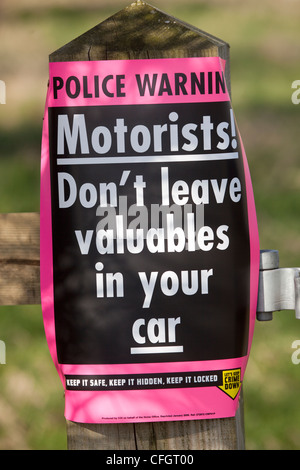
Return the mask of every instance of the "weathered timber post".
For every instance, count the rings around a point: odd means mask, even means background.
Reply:
[[[54,52],[50,56],[50,62],[81,61],[91,60],[146,59],[218,56],[226,60],[226,68],[225,73],[228,91],[230,89],[229,44],[168,15],[143,2],[137,1],[87,32]],[[243,409],[242,402],[235,418],[230,418],[168,422],[135,423],[123,424],[80,424],[67,421],[68,446],[70,450],[78,449],[127,450],[133,449],[146,450],[237,449],[244,449]]]
[[[40,251],[39,234],[40,222],[38,213],[9,213],[5,214],[1,214],[0,235],[0,281],[1,305],[27,305],[40,303],[40,283],[39,279],[40,273]]]

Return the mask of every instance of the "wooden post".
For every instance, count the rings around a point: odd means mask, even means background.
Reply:
[[[66,61],[171,58],[219,56],[227,60],[225,73],[228,88],[230,92],[229,44],[178,20],[141,1],[137,1],[51,54],[50,61],[55,62]],[[187,421],[142,423],[132,424],[82,424],[67,422],[68,444],[69,449],[129,450],[134,449],[145,450],[240,449],[244,448],[243,413],[242,405],[235,418]]]
[[[40,226],[38,213],[9,213],[0,215],[0,305],[27,305],[40,303],[40,286],[39,277],[40,273],[39,264],[40,257],[39,228]]]

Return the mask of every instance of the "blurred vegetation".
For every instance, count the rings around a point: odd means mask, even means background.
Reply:
[[[231,47],[231,84],[233,105],[246,150],[253,182],[262,248],[279,250],[281,267],[300,266],[300,204],[299,125],[300,109],[291,102],[291,83],[300,77],[299,2],[292,0],[255,0],[247,2],[214,0],[204,1],[157,0],[150,3],[169,14],[227,41]],[[5,81],[7,88],[6,105],[0,105],[0,212],[28,212],[39,211],[39,182],[41,131],[48,75],[48,55],[55,50],[126,6],[126,2],[95,0],[44,0],[2,0],[0,7],[0,79]],[[0,339],[6,343],[6,365],[0,365],[0,449],[66,449],[63,391],[49,354],[44,333],[40,306],[0,307]],[[272,322],[257,323],[244,386],[246,442],[247,449],[300,449],[300,409],[298,402],[300,379],[300,367],[291,362],[293,340],[300,339],[300,323],[296,320],[293,312],[276,312]]]

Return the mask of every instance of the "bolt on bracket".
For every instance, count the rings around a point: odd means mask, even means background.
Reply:
[[[295,310],[296,319],[300,319],[300,268],[279,268],[279,255],[277,250],[260,250],[260,266],[257,311],[257,321],[267,321],[272,320],[274,311],[287,310]]]

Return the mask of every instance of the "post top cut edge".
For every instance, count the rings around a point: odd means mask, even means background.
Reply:
[[[165,13],[147,3],[138,0],[118,12],[50,54],[49,58],[50,62],[61,61],[92,60],[107,60],[115,58],[132,58],[132,53],[137,55],[137,58],[147,58],[154,55],[158,57],[175,56],[213,56],[211,50],[215,49],[220,56],[224,58],[228,56],[229,45],[224,41],[213,36],[199,29]],[[122,57],[115,57],[117,53]]]

